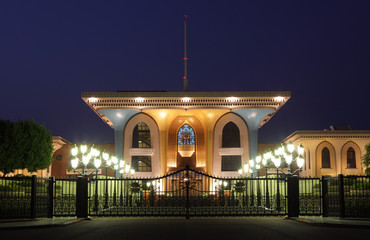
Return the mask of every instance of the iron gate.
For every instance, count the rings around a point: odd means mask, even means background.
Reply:
[[[89,182],[89,215],[104,216],[183,216],[187,217],[194,216],[237,216],[260,215],[285,215],[287,207],[286,193],[287,189],[285,179],[281,178],[221,178],[212,176],[190,169],[184,169],[158,178],[136,179],[129,178],[117,179],[94,179]]]

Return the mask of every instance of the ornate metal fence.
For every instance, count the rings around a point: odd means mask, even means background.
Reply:
[[[321,182],[320,178],[300,178],[299,181],[299,214],[302,215],[322,215],[322,194]]]
[[[279,178],[221,178],[210,176],[206,174],[189,169],[185,169],[159,178],[137,179],[95,179],[89,182],[89,215],[110,216],[114,215],[125,216],[236,216],[261,215],[286,215],[287,204],[286,197],[286,180]]]
[[[76,198],[77,192],[76,188],[77,184],[77,179],[55,179],[54,184],[54,216],[75,216],[76,214]]]
[[[340,174],[338,177],[322,177],[323,197],[323,216],[340,217],[370,217],[370,176],[344,176]]]
[[[53,190],[52,186],[53,178],[36,178],[36,175],[31,177],[4,177],[0,178],[0,218],[25,218],[48,217],[52,217],[52,192]]]
[[[317,215],[343,217],[370,217],[370,176],[346,176],[314,178],[299,178],[294,177],[282,178],[271,177],[251,178],[242,177],[236,178],[220,178],[189,169],[185,169],[157,178],[147,178],[143,179],[129,178],[116,179],[110,178],[94,178],[89,180],[85,178],[73,179],[42,179],[34,177],[0,177],[0,218],[28,218],[62,216],[76,216],[83,217],[88,215],[105,216],[243,216],[268,215],[286,215],[290,216],[307,215]]]

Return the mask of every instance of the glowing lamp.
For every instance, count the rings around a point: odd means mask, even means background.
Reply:
[[[80,148],[82,154],[85,154],[87,150],[87,146],[85,145],[81,145]]]
[[[304,159],[302,157],[298,157],[297,160],[297,164],[299,168],[302,168],[304,163]]]
[[[100,158],[96,158],[95,160],[94,158],[94,164],[97,170],[101,165],[101,159]]]
[[[240,168],[238,171],[239,174],[241,175],[243,172],[244,171]]]
[[[75,144],[74,148],[71,149],[72,156],[75,156],[73,157],[77,156],[78,152],[78,149],[76,145]]]
[[[257,164],[260,163],[262,158],[261,155],[257,155],[256,160]]]
[[[128,173],[130,172],[130,165],[126,165],[125,168],[125,172]]]
[[[224,181],[223,184],[225,188],[228,184],[227,181]]]
[[[131,169],[130,171],[131,175],[134,175],[135,173],[135,169]]]
[[[116,165],[118,162],[118,158],[114,156],[112,156],[111,159],[114,165]]]
[[[246,162],[244,165],[244,172],[247,173],[249,169],[249,166]]]
[[[294,150],[294,146],[292,142],[289,142],[287,146],[287,149],[289,153],[293,153]]]
[[[265,166],[267,165],[267,161],[264,157],[262,160],[262,165]]]
[[[146,183],[147,187],[150,187],[151,183],[149,182]]]
[[[90,160],[90,155],[85,155],[83,156],[82,157],[82,161],[85,166],[87,166]]]
[[[109,154],[108,153],[104,151],[102,155],[104,160],[107,162],[109,159]]]
[[[71,160],[71,164],[73,169],[76,169],[78,165],[79,159],[77,158],[75,158]]]
[[[286,156],[285,154],[285,159],[288,165],[290,165],[292,163],[293,157],[291,154],[287,154]]]
[[[252,169],[254,166],[254,160],[252,158],[250,161],[249,159],[249,164]]]
[[[304,148],[301,143],[298,147],[298,153],[299,155],[303,155],[304,151]]]
[[[272,160],[276,168],[279,168],[281,163],[281,161],[280,157],[273,157],[273,159]]]

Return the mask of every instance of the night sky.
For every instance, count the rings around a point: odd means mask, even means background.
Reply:
[[[370,0],[343,1],[339,0],[281,1],[173,1],[53,1],[9,1],[0,2],[0,105],[1,109],[0,118],[13,120],[32,119],[46,126],[54,136],[61,136],[72,143],[114,143],[114,132],[81,100],[81,91],[151,90],[183,91],[183,14],[188,13],[188,65],[189,91],[291,91],[292,97],[285,105],[260,131],[260,142],[278,142],[297,130],[321,130],[333,125],[351,125],[354,130],[370,130],[369,96],[370,88]]]

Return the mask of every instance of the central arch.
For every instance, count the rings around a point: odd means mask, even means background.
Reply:
[[[186,115],[182,116],[179,116],[174,119],[170,125],[168,133],[167,168],[168,171],[173,171],[182,169],[189,165],[189,167],[202,171],[205,171],[206,163],[206,154],[205,137],[204,128],[201,122],[196,116],[192,115]],[[183,156],[179,153],[178,144],[178,136],[180,128],[184,126],[184,125],[188,125],[194,132],[195,136],[194,135],[195,140],[194,153],[191,154],[191,156],[183,155]]]

